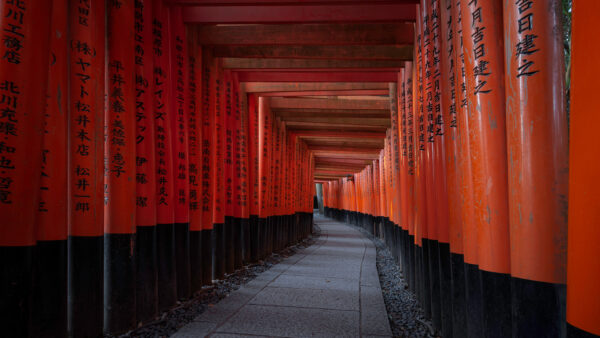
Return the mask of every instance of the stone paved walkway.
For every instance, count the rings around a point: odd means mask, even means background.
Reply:
[[[173,337],[237,337],[241,336],[298,337],[389,337],[391,334],[376,267],[376,251],[371,241],[353,228],[338,222],[315,215],[315,223],[321,228],[321,235],[315,244],[284,260],[234,292],[178,331]]]

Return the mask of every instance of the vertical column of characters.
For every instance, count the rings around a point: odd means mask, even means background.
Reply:
[[[419,282],[420,288],[418,293],[426,316],[431,318],[431,303],[429,289],[429,263],[426,257],[426,254],[428,258],[428,237],[427,188],[426,179],[427,175],[426,154],[426,144],[425,97],[425,81],[424,79],[426,58],[424,44],[424,33],[422,9],[419,4],[417,7],[416,34],[415,44],[417,49],[416,54],[416,90],[417,94],[416,98],[417,120],[415,124],[415,132],[416,136],[415,153],[416,164],[415,169],[415,185],[417,189],[416,198],[417,211],[416,218],[416,227],[417,255],[419,275]]]
[[[565,316],[567,225],[568,163],[568,136],[564,84],[564,64],[561,2],[557,1],[516,1],[504,4],[504,56],[507,63],[505,68],[508,169],[509,209],[512,287],[513,335],[559,336],[565,332],[564,320]],[[531,128],[534,124],[535,133]]]
[[[373,192],[372,197],[374,201],[374,208],[373,215],[374,217],[373,224],[367,229],[373,236],[375,227],[379,225],[381,215],[380,198],[381,193],[380,192],[379,166],[379,159],[375,159],[373,162]]]
[[[428,9],[430,20],[431,37],[432,75],[431,79],[433,98],[433,129],[435,137],[432,162],[433,166],[434,200],[437,247],[433,246],[433,255],[434,269],[438,271],[440,318],[439,327],[445,337],[452,334],[452,302],[450,290],[451,286],[450,251],[448,221],[448,197],[446,183],[446,156],[444,135],[447,129],[444,123],[444,116],[446,108],[443,104],[443,96],[442,91],[444,87],[442,62],[444,52],[442,48],[442,39],[441,27],[447,24],[441,19],[441,0],[432,0]],[[435,292],[438,292],[436,287]]]
[[[452,306],[451,310],[452,332],[444,328],[448,335],[452,334],[458,336],[466,336],[466,303],[463,246],[462,221],[460,210],[461,199],[459,173],[459,142],[457,110],[457,67],[456,50],[454,45],[455,25],[456,17],[453,12],[454,0],[443,0],[440,4],[440,50],[442,110],[444,126],[445,173],[447,198],[444,202],[447,206],[447,224],[448,230],[449,252],[443,251],[449,254],[450,274],[451,290],[441,291],[449,293]],[[441,258],[443,245],[440,244],[440,259],[444,262],[448,262]]]
[[[191,289],[192,293],[200,290],[203,285],[203,268],[202,241],[203,233],[202,210],[203,203],[202,198],[202,48],[197,42],[197,35],[194,27],[186,26],[188,70],[187,100],[188,118],[188,150],[189,208],[190,262]]]
[[[158,273],[157,268],[156,225],[157,221],[155,141],[154,118],[153,114],[154,102],[154,84],[153,73],[154,69],[152,25],[152,2],[148,0],[136,0],[135,5],[134,40],[135,44],[134,50],[135,70],[135,108],[136,130],[136,246],[136,322],[147,322],[153,319],[158,311],[158,291],[157,287]]]
[[[240,94],[240,84],[238,78],[237,73],[232,73],[232,105],[234,110],[233,157],[234,164],[233,181],[233,208],[234,226],[237,230],[238,235],[234,239],[234,246],[237,250],[234,262],[234,266],[236,270],[242,267],[244,262],[249,261],[248,225],[249,212],[247,202],[247,127],[247,99],[245,99],[245,94]]]
[[[133,0],[112,1],[108,6],[107,17],[107,27],[108,67],[107,71],[108,99],[108,107],[105,111],[105,155],[105,201],[104,212],[105,216],[104,237],[104,331],[112,333],[124,332],[136,327],[135,276],[135,263],[136,197],[136,170],[135,159],[136,153],[135,86],[135,55],[134,24],[135,8]]]
[[[259,187],[259,225],[260,229],[259,258],[261,259],[266,256],[267,225],[268,209],[270,166],[269,152],[272,134],[270,131],[271,124],[268,107],[268,98],[262,97],[258,97],[258,128],[259,132],[258,145],[258,155],[259,161],[258,165]]]
[[[153,73],[154,91],[154,112],[155,134],[156,186],[157,224],[156,228],[157,244],[158,282],[159,311],[163,311],[175,304],[177,298],[176,281],[174,237],[174,221],[175,195],[173,175],[173,159],[171,135],[171,123],[172,107],[170,86],[171,76],[169,61],[170,36],[169,29],[169,9],[164,6],[161,1],[153,1],[153,17],[152,24],[154,69]]]
[[[426,157],[424,162],[426,191],[427,233],[423,242],[424,257],[426,285],[430,305],[425,305],[431,307],[431,317],[433,324],[437,329],[441,329],[441,303],[439,269],[439,249],[437,215],[438,211],[436,203],[436,184],[435,180],[436,172],[436,143],[438,139],[436,135],[436,110],[439,106],[436,101],[436,95],[435,82],[439,74],[434,64],[439,53],[434,44],[435,30],[438,24],[433,21],[437,18],[432,15],[432,10],[436,3],[429,0],[422,0],[421,4],[422,28],[423,70],[424,87],[423,91],[424,99],[423,107],[425,146]]]
[[[258,260],[260,232],[261,228],[259,224],[260,204],[260,178],[259,167],[260,159],[259,152],[260,148],[259,143],[260,136],[258,98],[253,94],[246,94],[248,103],[247,109],[248,111],[248,198],[248,206],[250,218],[249,225],[250,249],[250,261],[254,262]]]
[[[271,176],[272,180],[272,221],[273,251],[279,251],[279,245],[278,240],[279,234],[280,219],[279,217],[280,199],[281,181],[280,183],[281,153],[281,142],[280,123],[279,119],[273,117],[273,145],[272,168],[272,172]]]
[[[33,309],[31,322],[33,326],[31,336],[67,336],[67,277],[68,194],[66,182],[68,175],[67,146],[67,126],[68,122],[67,105],[64,95],[68,85],[68,23],[68,9],[66,0],[52,1],[50,33],[49,52],[46,103],[44,111],[43,146],[41,153],[42,162],[39,189],[39,202],[36,212],[35,238],[37,242],[35,249],[33,265],[33,289],[31,293],[36,305]],[[3,112],[12,113],[3,108]]]
[[[69,67],[70,77],[68,97],[69,103],[69,156],[68,180],[69,194],[69,261],[68,265],[69,276],[68,303],[69,333],[74,336],[98,336],[102,334],[103,326],[103,255],[104,214],[103,210],[104,190],[104,111],[107,100],[105,96],[106,64],[105,46],[106,40],[106,5],[103,1],[69,2]]]
[[[510,335],[511,329],[510,252],[508,217],[507,146],[506,142],[505,109],[504,56],[502,26],[502,1],[463,1],[461,5],[463,34],[464,38],[466,80],[469,123],[469,139],[472,162],[472,172],[475,212],[479,246],[478,253],[483,299],[483,318],[485,331],[498,333],[503,336]]]
[[[400,207],[400,188],[399,175],[400,163],[399,159],[400,153],[398,142],[399,135],[398,106],[397,102],[398,84],[394,82],[395,83],[389,83],[388,87],[390,104],[391,131],[390,144],[391,155],[392,186],[393,194],[392,192],[393,206],[393,222],[395,227],[401,227],[401,218],[402,211]],[[398,229],[394,229],[394,237],[395,245],[399,248],[399,243],[397,243],[397,239]]]
[[[174,199],[174,231],[175,253],[175,263],[177,290],[177,297],[182,300],[191,296],[190,276],[189,199],[189,180],[188,171],[189,167],[188,146],[188,127],[187,86],[188,74],[187,43],[186,34],[182,16],[182,8],[175,6],[170,8],[168,17],[170,42],[168,46],[169,54],[169,69],[171,76],[167,86],[169,87],[172,99],[172,113],[169,117],[169,121],[173,135],[171,144],[173,156],[172,178],[174,183],[175,194]]]
[[[398,162],[398,170],[399,198],[398,206],[401,211],[399,216],[400,220],[400,227],[399,238],[401,245],[401,259],[403,270],[408,278],[408,246],[407,242],[408,238],[408,229],[407,225],[408,211],[406,205],[407,193],[406,174],[406,162],[407,158],[406,143],[406,113],[404,104],[405,98],[405,92],[404,77],[405,69],[403,68],[398,72],[396,98],[398,127],[397,132]]]
[[[456,75],[458,88],[457,95],[457,123],[459,146],[458,162],[460,191],[460,216],[462,220],[465,278],[466,311],[467,323],[466,328],[468,336],[483,336],[482,296],[479,270],[477,228],[474,217],[473,182],[469,137],[470,129],[468,115],[466,76],[465,51],[463,36],[462,19],[461,0],[455,0],[455,5],[452,9],[456,20],[454,24],[455,35],[453,41],[456,52],[456,63],[459,69]]]
[[[413,75],[415,71],[413,61],[407,61],[404,65],[403,87],[404,87],[404,110],[403,120],[405,132],[401,141],[403,142],[402,149],[406,152],[403,160],[405,176],[405,201],[404,203],[407,228],[408,272],[408,283],[412,291],[415,292],[415,259],[414,255],[415,251],[414,231],[415,207],[415,187],[414,183],[415,165],[415,134],[414,130],[415,114],[415,110],[413,90],[414,86]]]
[[[215,57],[212,61],[214,78],[212,78],[214,84],[211,88],[211,101],[210,112],[214,117],[214,131],[212,134],[212,156],[214,160],[214,166],[211,168],[214,172],[213,199],[214,199],[213,210],[214,245],[213,268],[215,279],[222,279],[225,273],[225,258],[224,215],[225,182],[224,167],[225,135],[224,92],[224,84],[223,71],[219,66],[219,59]]]
[[[232,273],[235,269],[235,257],[240,248],[234,245],[234,239],[238,236],[239,232],[234,223],[234,217],[233,213],[234,205],[234,182],[233,178],[234,170],[234,134],[235,130],[234,121],[235,120],[233,102],[233,87],[231,71],[225,69],[224,74],[224,111],[224,131],[225,135],[224,140],[224,187],[224,229],[225,251],[225,273]]]
[[[600,247],[598,243],[600,239],[600,210],[597,205],[600,198],[600,186],[596,176],[600,166],[598,159],[600,154],[596,129],[600,122],[600,116],[596,113],[600,108],[595,84],[600,74],[597,64],[597,56],[600,52],[600,37],[597,33],[597,13],[600,9],[600,3],[595,1],[575,1],[572,8],[571,73],[570,81],[571,85],[570,148],[568,243],[567,298],[567,337],[589,337],[600,336],[600,298],[600,291],[597,286],[600,279],[600,261],[594,257],[599,256]],[[536,67],[542,67],[540,61]]]
[[[214,143],[213,136],[215,125],[214,116],[211,111],[214,104],[211,95],[214,95],[214,71],[212,53],[208,48],[203,48],[202,53],[202,134],[201,154],[202,164],[201,170],[202,176],[202,196],[201,200],[202,204],[202,267],[203,271],[202,276],[204,285],[208,285],[212,284],[213,274],[213,210],[214,201],[213,194],[213,189],[215,173],[214,168],[215,164],[213,155],[214,149]]]

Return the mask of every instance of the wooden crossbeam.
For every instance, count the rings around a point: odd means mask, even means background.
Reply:
[[[374,45],[370,46],[360,45],[323,46],[307,45],[253,45],[249,46],[229,45],[219,45],[212,48],[214,57],[233,58],[280,58],[284,59],[295,58],[319,60],[320,59],[343,60],[399,60],[410,61],[413,57],[413,45]]]
[[[351,45],[412,45],[414,37],[414,25],[410,23],[365,23],[363,24],[302,24],[238,25],[203,25],[197,27],[198,39],[200,45],[317,45],[328,46]],[[186,17],[187,8],[184,12],[184,20]]]
[[[335,99],[324,99],[302,98],[287,98],[273,97],[270,101],[270,105],[271,109],[296,108],[325,109],[348,110],[359,110],[363,109],[368,110],[390,110],[389,100],[357,100]]]
[[[305,96],[341,96],[339,95],[348,96],[377,95],[387,95],[390,91],[386,89],[368,89],[366,90],[343,90],[321,91],[307,91],[285,92],[287,91],[275,92],[261,93],[260,96],[271,97],[275,97],[277,96],[282,97]]]
[[[380,4],[376,3],[332,4],[321,5],[317,4],[305,4],[298,2],[294,4],[280,5],[254,5],[250,7],[244,5],[240,6],[231,5],[227,6],[220,5],[204,6],[189,6],[183,12],[183,19],[185,23],[214,24],[283,23],[361,22],[381,22],[388,21],[403,22],[414,21],[416,16],[415,4]]]
[[[308,139],[312,138],[325,139],[343,139],[350,138],[373,139],[385,139],[385,133],[363,132],[353,132],[331,131],[319,131],[305,130],[303,131],[290,131],[289,134],[291,137],[296,136]]]
[[[242,90],[248,93],[286,92],[317,91],[334,91],[357,90],[384,90],[389,92],[389,87],[388,83],[368,82],[363,83],[357,82],[338,82],[302,82],[298,83],[290,82],[246,82],[240,84]]]
[[[301,71],[238,71],[238,78],[240,82],[383,82],[387,83],[397,81],[397,72],[393,71]]]
[[[389,118],[366,118],[336,117],[284,117],[281,119],[287,123],[303,123],[308,126],[314,124],[315,126],[326,125],[336,125],[359,126],[387,127],[391,127],[391,123]]]
[[[333,68],[350,69],[356,68],[361,69],[375,68],[380,69],[400,69],[404,67],[404,61],[398,60],[339,60],[317,59],[286,59],[264,58],[222,58],[222,64],[223,68],[236,70],[249,69],[323,69]]]

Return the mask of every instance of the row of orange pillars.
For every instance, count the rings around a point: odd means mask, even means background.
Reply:
[[[599,34],[595,17],[600,9],[600,1],[573,1],[570,134],[565,105],[565,75],[560,1],[524,0],[497,1],[469,0],[421,0],[416,27],[414,61],[407,64],[390,90],[392,125],[379,158],[361,172],[340,180],[324,183],[323,190],[326,215],[361,225],[383,238],[401,263],[406,282],[417,296],[426,314],[445,337],[594,337],[600,335],[600,254],[599,140],[597,130],[600,108],[596,99],[598,70]]]
[[[179,8],[165,8],[162,1],[126,1],[8,0],[1,3],[0,94],[0,337],[97,337],[107,333],[122,333],[154,319],[156,315],[247,263],[253,263],[306,237],[312,230],[313,186],[313,158],[303,141],[288,133],[263,100],[240,92],[238,80],[201,51],[192,32],[184,27]]]

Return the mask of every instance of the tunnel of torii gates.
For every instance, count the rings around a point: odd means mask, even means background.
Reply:
[[[91,337],[128,331],[231,272],[309,236],[312,230],[314,183],[321,189],[327,216],[358,224],[382,238],[400,262],[408,285],[444,337],[588,337],[600,335],[600,145],[598,133],[600,103],[596,96],[600,36],[597,24],[600,0],[575,0],[573,6],[570,119],[567,123],[561,10],[559,0],[406,0],[402,1],[174,0],[4,0],[0,9],[0,270],[0,315],[2,337]]]

